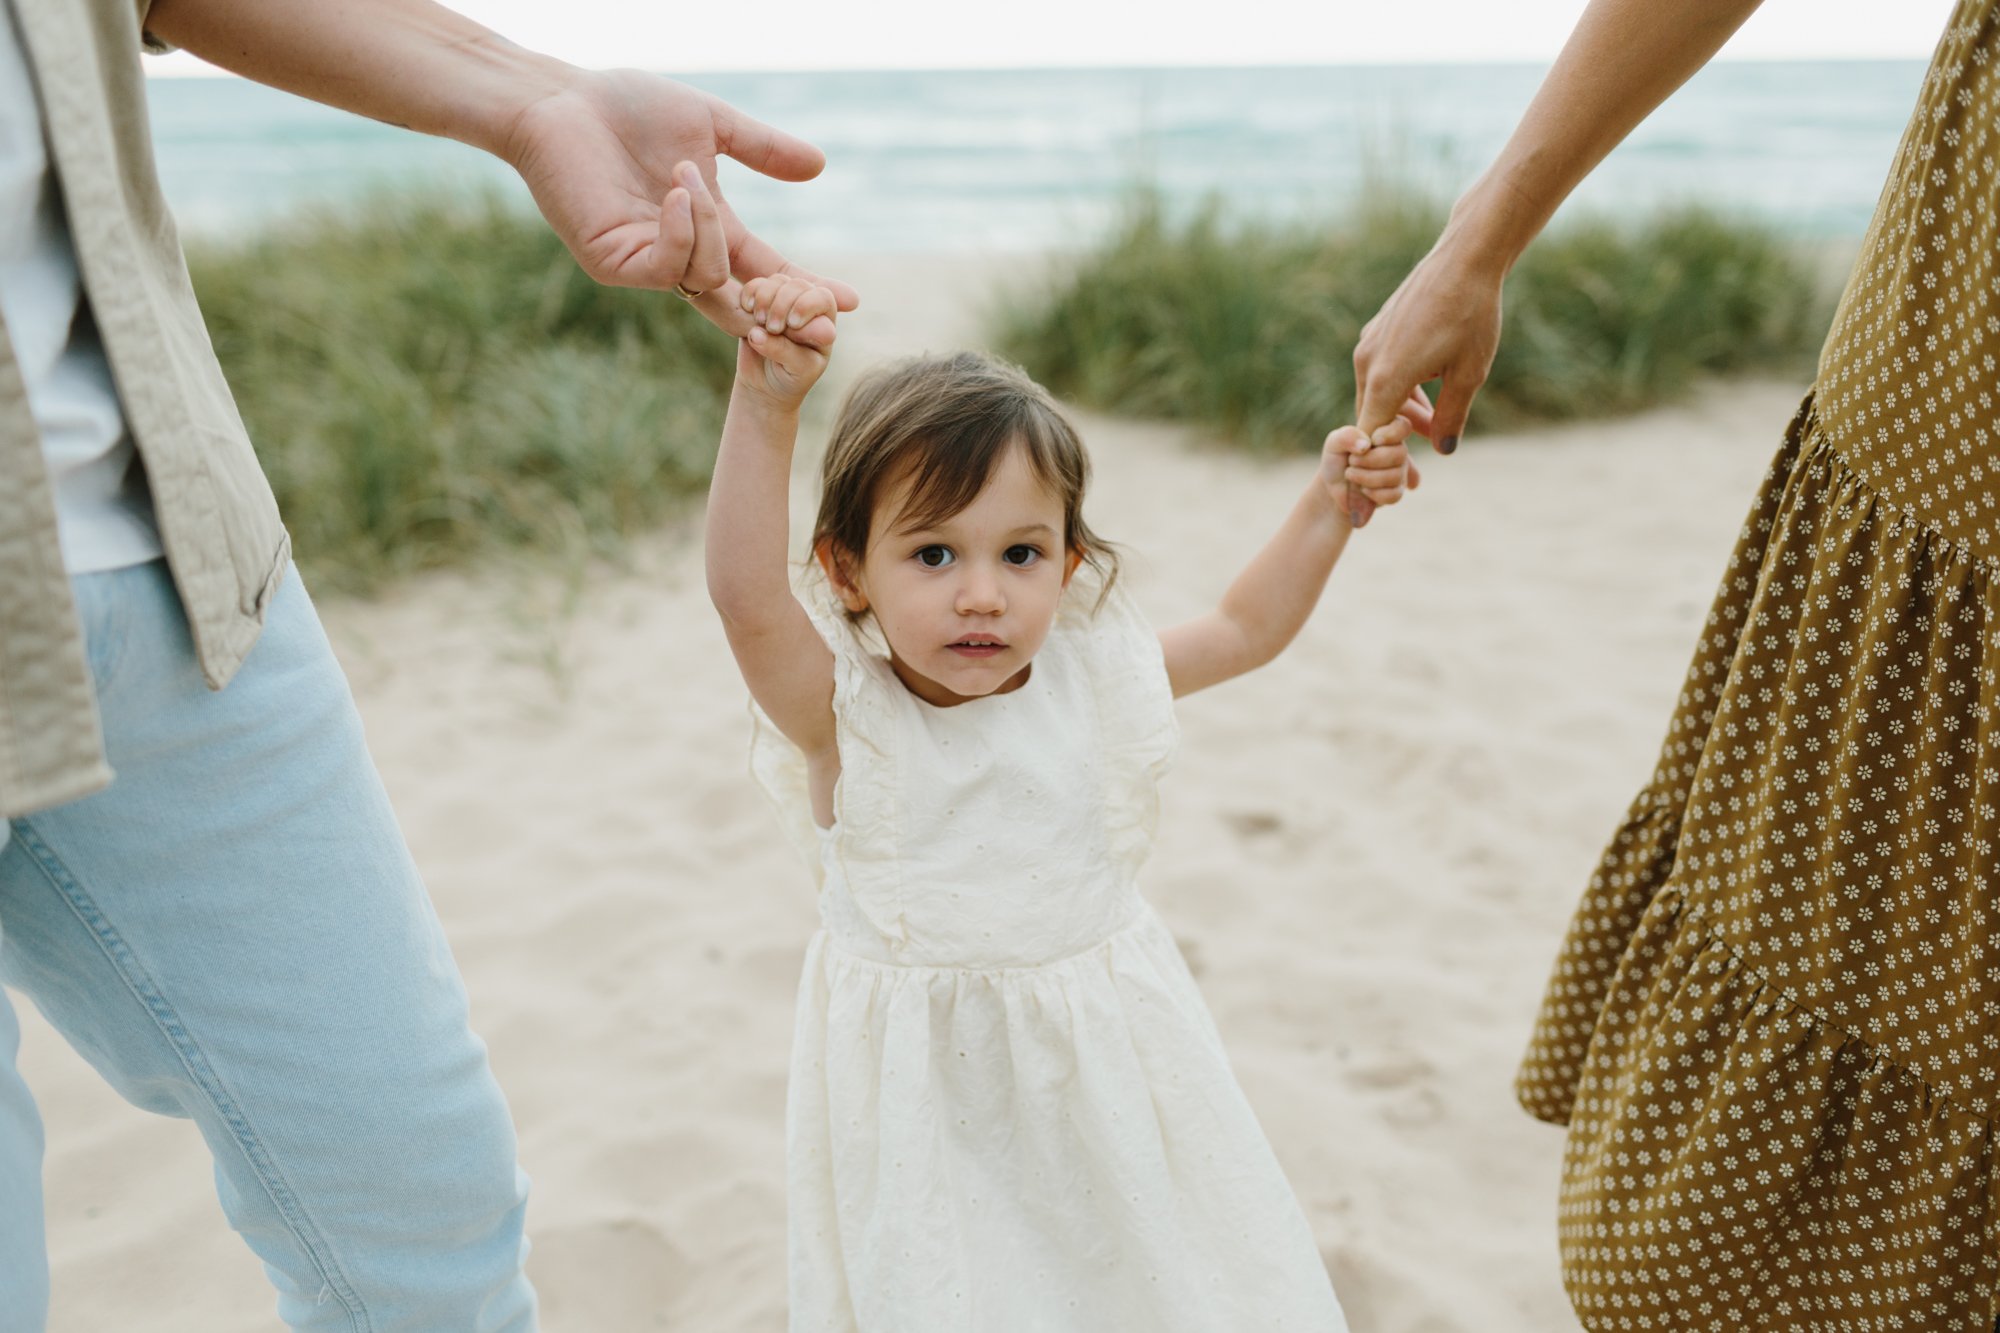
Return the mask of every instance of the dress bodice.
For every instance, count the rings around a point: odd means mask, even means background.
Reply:
[[[1178,737],[1158,638],[1115,587],[1104,593],[1078,579],[1064,596],[1055,625],[1021,687],[943,709],[919,699],[900,682],[877,635],[827,606],[813,615],[835,658],[834,704],[841,766],[831,829],[813,827],[802,755],[758,712],[752,766],[818,875],[823,923],[836,946],[860,956],[895,964],[989,969],[1039,965],[1088,950],[1127,923],[1139,905],[1134,880],[1152,845],[1157,785]]]

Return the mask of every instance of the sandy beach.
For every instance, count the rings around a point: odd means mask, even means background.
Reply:
[[[1145,889],[1184,944],[1246,1088],[1301,1198],[1356,1333],[1539,1333],[1575,1327],[1558,1281],[1554,1209],[1561,1134],[1516,1109],[1509,1083],[1564,924],[1601,846],[1648,772],[1716,578],[1803,384],[1730,384],[1646,417],[1504,437],[1474,433],[1455,458],[1424,457],[1424,489],[1359,535],[1301,640],[1273,667],[1182,704],[1183,742]],[[809,883],[745,770],[745,698],[702,585],[699,523],[691,518],[585,582],[506,568],[411,581],[379,601],[322,603],[390,793],[458,955],[534,1180],[531,1268],[553,1333],[781,1333],[785,1324],[782,1117],[794,984],[815,916]],[[192,1127],[128,1108],[22,1003],[24,1068],[46,1119],[55,1333],[248,1333],[278,1328],[262,1271],[222,1220],[204,1147]],[[1126,548],[1129,587],[1159,624],[1205,610],[1280,517],[1313,469],[1309,457],[1264,461],[1222,451],[1196,430],[1080,416],[1098,468],[1091,523]],[[835,269],[862,285],[868,305],[843,328],[839,376],[894,353],[974,343],[981,292],[964,263],[871,261]]]

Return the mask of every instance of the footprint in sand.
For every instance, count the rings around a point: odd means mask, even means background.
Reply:
[[[1376,1102],[1384,1119],[1403,1128],[1418,1128],[1437,1123],[1445,1114],[1444,1101],[1436,1089],[1437,1067],[1415,1053],[1387,1051],[1378,1053],[1346,1069],[1344,1078],[1348,1085],[1364,1092],[1385,1094]]]
[[[1229,811],[1222,813],[1221,818],[1225,826],[1241,840],[1248,841],[1276,834],[1284,828],[1282,817],[1267,811]]]

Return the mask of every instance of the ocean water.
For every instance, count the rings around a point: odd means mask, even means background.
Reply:
[[[1156,188],[1176,208],[1194,208],[1213,195],[1237,215],[1296,218],[1325,215],[1388,181],[1406,181],[1450,195],[1491,159],[1541,81],[1541,66],[1499,66],[702,74],[689,81],[824,148],[829,167],[815,182],[782,186],[725,163],[723,190],[753,228],[791,255],[1038,250],[1086,243],[1113,221],[1138,187]],[[1854,238],[1864,229],[1923,75],[1921,62],[1721,63],[1704,70],[1610,157],[1564,211],[1610,211],[1696,200],[1765,218],[1806,239]],[[164,185],[186,232],[224,236],[267,225],[300,207],[349,204],[402,190],[492,189],[526,198],[505,167],[464,146],[394,129],[233,79],[153,79],[149,95]]]

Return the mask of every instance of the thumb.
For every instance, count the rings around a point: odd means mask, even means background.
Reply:
[[[1365,447],[1366,439],[1354,426],[1342,426],[1329,433],[1323,444],[1323,451],[1349,456],[1359,452]]]
[[[1449,455],[1455,451],[1466,426],[1471,404],[1483,381],[1467,374],[1448,371],[1441,385],[1432,421],[1432,430],[1429,437],[1440,454]]]
[[[834,321],[826,316],[816,316],[800,328],[790,331],[786,336],[795,343],[823,351],[829,350],[835,342],[836,332]]]
[[[808,373],[813,369],[815,357],[824,356],[818,349],[802,345],[785,336],[771,334],[760,325],[752,328],[744,340],[759,356],[794,374]]]

